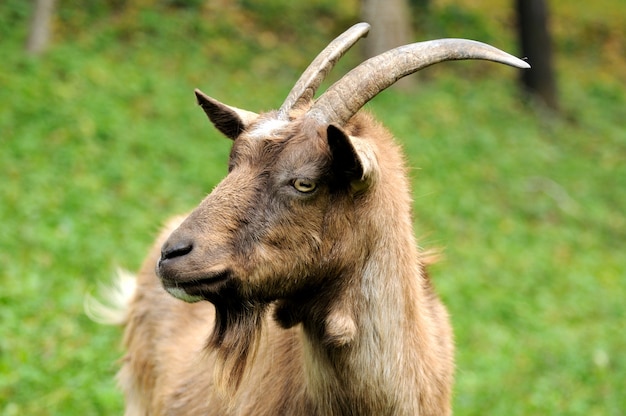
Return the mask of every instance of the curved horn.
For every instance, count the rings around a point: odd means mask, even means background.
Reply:
[[[401,78],[428,66],[444,61],[451,60],[480,59],[497,62],[520,68],[530,68],[527,63],[509,54],[489,45],[480,42],[463,39],[442,39],[417,43],[399,47],[376,56],[362,63],[335,83],[317,99],[306,115],[325,124],[335,123],[341,126],[345,125],[367,102]]]
[[[310,102],[319,86],[340,58],[361,38],[367,35],[371,26],[366,23],[358,23],[350,28],[330,43],[314,60],[306,69],[290,92],[279,110],[279,118],[286,119],[289,111],[301,104]]]

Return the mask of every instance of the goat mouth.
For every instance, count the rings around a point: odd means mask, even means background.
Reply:
[[[230,271],[222,271],[198,278],[181,282],[182,281],[167,279],[162,279],[162,283],[165,290],[173,296],[187,302],[196,302],[202,300],[211,300],[230,279]]]

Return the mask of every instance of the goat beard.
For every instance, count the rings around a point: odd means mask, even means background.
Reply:
[[[216,354],[215,367],[215,379],[216,387],[228,396],[234,397],[246,372],[248,364],[253,361],[257,351],[262,331],[265,314],[268,306],[267,302],[253,301],[243,301],[235,289],[233,293],[221,294],[219,298],[211,300],[216,309],[214,328],[207,345],[208,351]]]

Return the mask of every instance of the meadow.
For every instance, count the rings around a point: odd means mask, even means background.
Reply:
[[[302,70],[328,41],[358,19],[357,2],[304,2],[198,1],[59,2],[52,46],[42,57],[27,56],[23,50],[31,8],[26,1],[8,0],[0,7],[0,344],[0,415],[120,415],[124,404],[114,380],[121,355],[121,329],[92,323],[83,312],[84,296],[110,281],[117,267],[136,270],[161,224],[170,216],[193,208],[225,174],[230,143],[213,129],[193,100],[196,87],[229,104],[255,111],[277,108]],[[397,136],[407,153],[413,183],[415,230],[423,247],[442,249],[442,260],[431,270],[435,285],[451,313],[457,348],[456,415],[620,415],[626,412],[626,68],[626,2],[599,0],[588,5],[551,1],[555,53],[561,111],[553,113],[518,90],[518,70],[484,62],[445,63],[425,70],[412,90],[387,90],[366,106]],[[510,6],[468,0],[434,2],[427,23],[417,29],[418,40],[442,37],[473,37],[517,54]],[[360,60],[357,48],[346,56],[324,85],[336,79]]]

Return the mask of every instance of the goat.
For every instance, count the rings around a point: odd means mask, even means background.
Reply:
[[[126,396],[128,415],[450,415],[454,364],[452,332],[446,310],[435,293],[426,272],[427,255],[418,250],[412,227],[411,196],[402,153],[389,132],[370,115],[359,111],[368,101],[402,77],[445,60],[484,59],[528,69],[527,63],[488,45],[463,39],[444,39],[402,46],[363,62],[314,100],[316,90],[340,57],[370,29],[366,23],[357,24],[329,44],[309,66],[278,110],[259,114],[228,106],[196,90],[197,101],[216,128],[233,141],[227,175],[190,215],[172,220],[164,229],[138,273],[127,310],[124,342],[127,352],[118,378]]]

